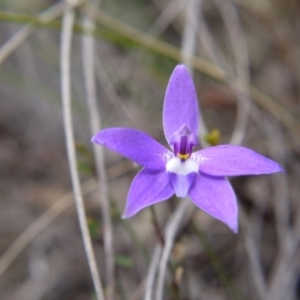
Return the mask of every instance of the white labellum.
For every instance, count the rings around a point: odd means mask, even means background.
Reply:
[[[190,158],[187,159],[183,161],[181,160],[177,157],[173,157],[167,162],[166,166],[166,170],[169,172],[176,173],[174,174],[181,175],[186,175],[194,172],[198,173],[199,172],[199,168],[198,163],[197,163],[193,160]]]

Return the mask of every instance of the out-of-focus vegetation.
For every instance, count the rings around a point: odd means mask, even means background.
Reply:
[[[250,110],[245,109],[245,116],[250,118],[244,130],[243,144],[279,162],[287,172],[283,175],[232,178],[232,183],[239,199],[240,211],[240,230],[237,236],[222,224],[195,207],[193,212],[185,216],[172,249],[165,286],[165,299],[232,299],[291,300],[300,298],[300,200],[299,178],[300,174],[300,44],[300,3],[296,0],[223,0],[202,0],[199,6],[195,53],[191,61],[203,119],[209,133],[202,133],[202,140],[212,144],[230,142],[233,130],[239,130],[238,112],[245,101],[251,101]],[[94,293],[73,201],[64,197],[71,189],[61,108],[60,61],[61,32],[63,9],[59,10],[59,1],[0,1],[0,248],[0,299],[11,300],[66,300],[93,299]],[[82,35],[95,36],[95,63],[98,105],[103,127],[132,127],[149,133],[165,145],[161,117],[165,86],[175,65],[180,62],[187,5],[194,1],[166,0],[139,1],[135,0],[104,0],[100,2],[86,1],[77,6],[71,57],[71,69],[73,122],[77,148],[78,167],[81,177],[89,227],[104,288],[106,279],[103,243],[103,224],[96,181],[88,181],[96,176],[90,139],[89,118],[86,102],[82,61]],[[149,208],[128,220],[121,219],[129,186],[138,169],[125,159],[106,150],[105,159],[114,236],[115,278],[115,299],[143,299],[146,277],[155,245],[160,242],[159,230],[163,228],[181,200],[176,198],[155,206],[155,214],[151,214]],[[29,32],[23,43],[13,46],[12,40],[25,25]],[[50,22],[40,17],[43,11],[52,9],[58,5],[56,18]],[[45,223],[36,223],[44,212],[51,212],[51,220],[42,231],[38,232]],[[84,16],[95,20],[95,29],[87,28],[81,23]],[[30,225],[36,226],[34,231],[24,233]],[[246,51],[239,47],[245,41]],[[8,45],[13,47],[4,55]]]

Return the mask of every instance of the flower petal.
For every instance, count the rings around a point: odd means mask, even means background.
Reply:
[[[250,149],[241,146],[225,145],[219,145],[221,146],[210,147],[193,153],[195,160],[200,164],[200,172],[215,176],[227,176],[250,175],[268,174],[283,171],[282,167],[277,163],[265,157]]]
[[[180,198],[185,198],[188,193],[188,192],[194,181],[197,174],[198,173],[193,172],[186,175],[179,175],[175,173],[169,173],[170,180],[173,187],[175,191],[176,196]]]
[[[189,129],[194,136],[198,136],[199,124],[199,113],[197,97],[195,87],[192,79],[188,71],[184,65],[178,65],[174,70],[170,78],[166,91],[164,103],[163,114],[163,124],[165,136],[170,145],[174,134],[176,132],[185,125],[187,125]]]
[[[168,199],[174,194],[174,190],[171,185],[169,179],[167,172],[163,171],[153,171],[146,169],[142,169],[136,176],[133,181],[130,188],[128,195],[127,200],[125,211],[122,217],[124,218],[128,218],[134,215],[144,208]]]
[[[160,170],[164,169],[167,161],[173,154],[163,146],[156,141],[151,137],[144,133],[133,129],[125,128],[109,128],[99,132],[92,138],[92,142],[98,144],[103,145],[112,150],[132,160],[138,164],[149,169],[154,170]]]
[[[225,178],[221,177],[215,177],[202,174],[198,174],[189,192],[189,195],[192,201],[200,208],[207,213],[219,220],[225,223],[233,232],[237,233],[238,229],[238,208],[236,198],[233,190],[229,182]]]

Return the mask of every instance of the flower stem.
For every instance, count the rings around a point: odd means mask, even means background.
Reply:
[[[163,247],[165,243],[162,233],[158,220],[154,207],[155,206],[151,206],[150,209],[151,213],[152,221],[155,231],[157,238],[159,242]]]

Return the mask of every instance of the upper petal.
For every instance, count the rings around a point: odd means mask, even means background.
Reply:
[[[163,171],[153,171],[146,169],[142,169],[135,177],[132,183],[128,194],[126,206],[123,218],[128,218],[134,215],[143,209],[156,203],[160,202],[169,198],[174,194],[174,190],[171,185],[169,179],[167,172]]]
[[[138,164],[149,169],[156,170],[160,170],[164,169],[169,156],[173,154],[163,146],[156,141],[151,137],[144,133],[133,129],[125,128],[108,128],[110,129],[105,129],[99,132],[92,138],[92,142],[98,144],[103,145],[116,152],[132,160]]]
[[[225,145],[221,145],[208,148],[193,153],[195,160],[199,162],[201,172],[211,175],[218,176],[226,176],[249,175],[268,174],[283,171],[282,167],[277,163],[265,157],[250,149],[241,146]]]
[[[189,195],[192,201],[200,208],[207,213],[219,220],[225,223],[233,232],[237,233],[238,229],[238,208],[236,198],[233,190],[230,184],[225,178],[221,177],[215,177],[203,174],[198,174],[189,192]]]
[[[176,132],[186,124],[191,131],[194,136],[198,136],[199,124],[199,113],[197,97],[195,87],[192,79],[188,71],[184,65],[178,65],[174,70],[171,76],[167,87],[164,101],[163,116],[163,124],[165,136],[169,144],[171,144],[171,141],[174,134]]]

